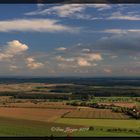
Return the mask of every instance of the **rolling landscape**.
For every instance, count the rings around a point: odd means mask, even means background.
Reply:
[[[34,78],[1,78],[0,83],[0,135],[3,136],[140,136],[140,87],[139,89],[140,82],[140,78]]]

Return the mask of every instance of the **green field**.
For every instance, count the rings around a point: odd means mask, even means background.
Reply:
[[[0,117],[0,136],[50,136],[51,134],[55,136],[64,136],[64,133],[58,132],[60,133],[56,132],[52,132],[51,129],[52,126],[56,126],[60,125],[61,127],[65,127],[66,126],[62,124],[62,125],[59,124],[47,123],[37,121],[33,121],[18,119],[8,118]]]
[[[98,137],[124,137],[122,136],[127,137],[132,137],[130,136],[135,137],[139,137],[140,135],[140,134],[138,134],[127,132],[109,132],[97,130],[93,131],[89,131],[81,132],[72,133],[74,134],[71,136],[79,137],[77,136],[82,137],[80,136],[85,137],[95,137],[93,136]]]
[[[139,120],[119,120],[103,119],[81,119],[65,118],[59,118],[61,119],[57,119],[56,122],[59,123],[67,124],[71,125],[73,124],[78,125],[89,126],[93,126],[94,128],[94,130],[90,131],[77,132],[73,133],[73,136],[140,136],[140,122]],[[116,132],[110,132],[112,131],[108,132],[107,130],[109,129],[113,129],[114,128],[118,128],[127,130],[128,131]],[[136,134],[135,130],[138,130],[139,132],[137,133]],[[132,129],[132,133],[131,131]]]
[[[59,119],[54,123],[46,123],[37,121],[33,121],[18,119],[5,118],[1,117],[0,120],[0,136],[52,136],[50,135],[57,136],[67,136],[67,134],[70,134],[70,136],[140,136],[140,134],[139,133],[129,132],[108,132],[106,131],[107,127],[104,126],[104,127],[97,126],[96,129],[94,130],[81,131],[77,131],[72,133],[69,133],[57,131],[51,131],[51,128],[54,127],[58,127],[66,129],[68,127],[73,128],[71,129],[80,128],[85,128],[87,124],[88,125],[91,124],[95,126],[96,125],[92,122],[97,122],[97,120],[86,119],[64,119],[66,118]],[[124,125],[127,126],[127,127],[131,125],[131,127],[136,128],[136,123],[137,123],[134,119],[134,125],[133,123],[133,119],[132,122],[130,120],[130,124]],[[123,125],[129,122],[126,122],[122,124],[122,120],[120,123]],[[100,120],[101,122],[103,121],[101,120]],[[97,125],[97,123],[95,124]],[[111,122],[110,123],[111,125]],[[138,123],[139,125],[139,122]],[[76,125],[73,125],[74,124]]]
[[[140,120],[119,120],[103,119],[81,119],[65,118],[59,118],[61,119],[57,119],[55,122],[59,123],[68,124],[82,125],[89,126],[97,126],[108,127],[112,127],[127,128],[133,128],[140,129]]]

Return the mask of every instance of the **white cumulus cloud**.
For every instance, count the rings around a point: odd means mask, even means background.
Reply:
[[[40,62],[37,62],[34,58],[30,57],[29,57],[26,59],[27,67],[33,70],[35,69],[39,69],[44,67],[44,64]]]
[[[91,66],[91,63],[86,60],[87,59],[82,58],[78,58],[78,65],[81,66]]]
[[[0,52],[0,60],[10,59],[10,58],[14,57],[14,56],[22,53],[26,51],[26,49],[27,51],[29,47],[25,44],[24,44],[17,40],[12,40],[14,41],[7,42],[7,44],[4,49],[3,48]]]
[[[17,40],[12,40],[14,41],[11,41],[7,43],[8,47],[5,49],[5,53],[12,54],[18,54],[23,52],[27,50],[28,50],[29,47],[25,44],[24,44]]]
[[[100,53],[90,53],[85,55],[87,60],[92,61],[101,61],[103,59]]]

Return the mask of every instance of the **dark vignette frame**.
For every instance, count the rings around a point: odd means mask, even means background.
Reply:
[[[140,4],[140,0],[0,0],[0,4],[95,4],[93,3],[98,4]],[[112,139],[117,140],[139,140],[140,138],[140,137],[68,137],[70,136],[64,137],[58,137],[49,136],[45,137],[0,137],[0,140],[6,139],[4,140],[20,140],[18,139],[25,140],[82,140],[86,139],[93,140],[114,140]]]

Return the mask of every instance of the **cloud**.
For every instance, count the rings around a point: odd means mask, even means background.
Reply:
[[[72,68],[87,67],[94,67],[98,65],[96,64],[98,61],[102,61],[103,59],[101,54],[100,53],[92,52],[88,52],[92,50],[85,48],[84,47],[84,51],[81,45],[80,47],[77,43],[77,46],[69,48],[69,49],[65,54],[61,55],[55,56],[55,60],[59,62],[54,62],[60,65],[58,66],[63,66],[63,68],[66,67]]]
[[[15,55],[15,54],[19,54],[27,50],[28,50],[29,47],[25,44],[24,44],[17,40],[12,40],[14,41],[11,41],[7,43],[7,47],[4,51],[6,52],[4,53]]]
[[[80,57],[75,58],[79,66],[97,66],[97,64],[93,63],[95,64],[91,63],[95,61],[100,61],[104,59],[102,58],[101,54],[97,53],[88,53],[86,54],[82,54],[82,56],[78,56]]]
[[[60,48],[55,49],[58,51],[64,51],[68,49],[64,47],[60,47]]]
[[[103,59],[100,53],[87,53],[89,54],[84,54],[86,59],[90,61],[99,61],[103,60]]]
[[[115,55],[111,55],[110,58],[113,59],[115,59],[119,57]]]
[[[84,8],[81,8],[84,6],[81,5],[80,7],[79,3],[78,5],[73,4],[75,5],[71,4],[66,5],[68,4],[64,5],[54,6],[46,9],[34,11],[26,13],[24,14],[27,15],[44,15],[54,13],[52,14],[57,14],[63,17],[64,16],[74,13],[78,11],[82,11],[80,10]],[[77,8],[78,6],[78,10]]]
[[[38,10],[26,13],[24,14],[29,16],[38,15],[45,15],[43,16],[50,15],[54,15],[63,18],[84,19],[82,20],[124,20],[135,21],[139,21],[140,19],[139,13],[137,14],[132,7],[132,5],[131,8],[129,8],[130,6],[123,4],[122,5],[118,4],[114,5],[110,4],[67,4],[63,5],[57,5],[45,8],[45,5],[43,9],[38,8]],[[87,15],[86,11],[87,9],[91,9],[96,10],[96,15],[90,14],[88,13]],[[116,9],[115,12],[110,11],[107,13],[102,13],[102,11],[113,9],[113,8]],[[126,13],[122,13],[119,11],[122,11]],[[127,12],[124,10],[127,9]],[[132,11],[131,9],[132,8]]]
[[[31,12],[25,13],[25,15],[31,15],[29,16],[34,15],[47,15],[51,14],[52,16],[52,14],[56,15],[60,17],[70,17],[74,15],[75,14],[82,12],[84,9],[85,11],[86,6],[81,4],[64,4],[66,5],[61,5],[53,6],[49,8],[47,8],[43,10],[39,10]]]
[[[140,20],[140,16],[139,15],[129,14],[122,14],[120,11],[118,12],[111,13],[113,14],[106,19],[113,20],[128,20],[133,21]]]
[[[99,31],[100,32],[105,33],[118,34],[122,34],[135,33],[140,33],[140,29],[106,29],[102,31]],[[98,31],[97,31],[97,32],[98,32]]]
[[[87,66],[91,66],[91,63],[90,63],[86,60],[83,58],[78,58],[78,65],[81,66],[85,66],[83,67]]]
[[[135,13],[130,12],[124,13],[119,12],[121,11],[117,12],[119,11],[116,12],[104,14],[101,14],[98,16],[91,17],[90,15],[90,19],[93,20],[118,20],[133,21],[140,21],[140,15]]]
[[[20,68],[17,67],[19,66],[14,65],[10,65],[9,68],[10,71],[14,71]]]
[[[92,4],[91,7],[93,7],[97,9],[99,11],[107,10],[112,8],[112,5],[110,4]]]
[[[71,57],[66,56],[66,57],[59,56],[61,55],[54,57],[57,59],[55,60],[62,61],[67,61],[71,62],[76,61],[79,59],[83,59],[81,60],[85,59],[87,61],[99,61],[103,60],[102,55],[99,53],[93,53],[95,52],[88,53],[90,52],[86,53],[88,52],[84,53],[86,52],[82,53],[79,53],[75,51],[75,53],[67,52],[68,53],[64,55],[70,55],[71,54]]]
[[[79,65],[81,67],[93,67],[98,65],[94,63],[96,62],[97,63],[98,61],[102,61],[103,59],[102,55],[101,53],[92,51],[93,50],[89,48],[85,48],[85,45],[78,44],[75,46],[73,46],[69,48],[66,52],[62,54],[63,53],[55,54],[58,56],[55,56],[55,60],[59,62],[57,63],[61,62],[59,63],[63,62],[63,65],[69,65],[67,66],[73,68],[71,67],[76,66],[78,69]]]
[[[94,49],[100,51],[98,52],[102,52],[113,53],[113,55],[122,55],[122,53],[125,57],[126,53],[128,56],[129,54],[136,55],[140,54],[140,45],[139,47],[140,41],[140,34],[135,32],[131,33],[130,35],[130,33],[124,34],[112,34],[114,35],[104,37],[98,40],[94,45]]]
[[[3,48],[0,52],[0,61],[7,59],[13,58],[14,56],[22,53],[28,50],[29,47],[25,44],[24,44],[17,40],[12,40],[14,41],[7,42],[7,44],[4,49]]]
[[[65,61],[66,59],[61,56],[56,56],[56,60],[61,61]]]
[[[10,20],[0,21],[0,32],[4,32],[17,31],[23,31],[30,32],[28,31],[37,32],[52,32],[50,33],[57,32],[77,32],[78,30],[78,28],[71,27],[64,25],[60,24],[58,20],[46,19],[42,19],[38,18],[40,19],[20,19]]]
[[[84,58],[78,58],[77,61],[78,65],[82,67],[87,67],[96,66],[98,65],[94,63],[94,64],[90,62]]]
[[[0,61],[5,60],[3,59],[8,59],[13,57],[13,55],[2,53],[4,52],[0,52]]]
[[[4,69],[9,72],[14,73],[18,72],[19,74],[38,75],[49,75],[52,71],[52,74],[59,75],[68,75],[73,74],[77,71],[76,75],[80,75],[79,71],[86,75],[94,75],[109,74],[113,75],[118,74],[127,75],[129,72],[124,72],[124,68],[132,69],[138,65],[139,65],[140,48],[139,43],[140,45],[140,37],[138,32],[131,32],[133,33],[128,32],[128,33],[107,34],[105,37],[98,40],[92,44],[88,44],[84,43],[75,45],[67,48],[67,50],[63,52],[66,49],[60,49],[61,51],[52,50],[54,52],[32,52],[28,53],[29,46],[27,44],[17,40],[8,41],[0,50],[0,63],[2,70],[0,71],[4,71]],[[136,60],[134,60],[128,56],[136,57]],[[130,75],[135,75],[136,73],[132,74]],[[133,29],[128,29],[131,30]]]
[[[132,10],[129,8],[130,6],[122,4],[124,5],[122,5],[102,4],[67,4],[63,5],[57,5],[49,7],[42,9],[39,8],[38,10],[26,13],[24,14],[29,16],[38,15],[45,15],[43,16],[50,15],[57,15],[58,17],[65,18],[83,19],[88,20],[126,20],[135,21],[140,20],[140,18],[139,14],[135,13],[133,9]],[[86,13],[86,10],[90,8],[96,10],[96,15],[93,16],[93,14]],[[102,11],[107,10],[113,9],[113,8],[117,10],[114,12],[110,11],[107,13],[101,13]],[[127,13],[122,13],[119,11],[124,11],[125,8],[127,8]]]
[[[107,68],[105,68],[104,71],[105,72],[110,74],[111,72],[112,74],[112,70]]]
[[[70,62],[74,62],[75,60],[75,58],[65,58],[61,56],[57,56],[55,57],[57,61],[61,61]]]
[[[33,70],[43,68],[44,66],[44,64],[39,62],[35,62],[37,61],[33,58],[31,57],[29,57],[26,59],[27,67]]]
[[[84,48],[83,47],[82,52],[90,52],[90,49]]]
[[[108,10],[106,9],[111,9],[112,6],[108,4],[64,4],[66,5],[62,5],[52,6],[52,7],[41,10],[39,8],[38,10],[26,13],[24,14],[29,16],[38,15],[56,15],[63,18],[66,17],[70,18],[85,19],[89,19],[92,17],[88,14],[86,14],[84,13],[87,8],[93,8],[98,10],[99,11]]]
[[[26,52],[29,48],[29,46],[20,42],[19,40],[15,40],[7,42],[5,46],[0,50],[0,62],[3,62],[4,65],[7,65],[9,70],[12,71],[19,70],[19,68],[23,68],[24,70],[24,66],[26,63],[26,66],[32,70],[39,69],[44,67],[44,64],[40,62],[38,62],[32,57],[27,53],[24,54],[24,52]],[[28,58],[25,58],[26,57]]]

